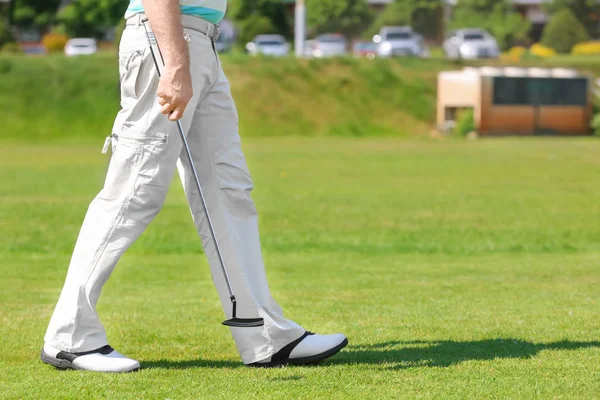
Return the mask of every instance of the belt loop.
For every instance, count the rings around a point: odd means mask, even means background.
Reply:
[[[141,25],[141,22],[143,18],[141,17],[143,17],[141,13],[139,13],[137,14],[136,23],[136,28],[139,29]]]

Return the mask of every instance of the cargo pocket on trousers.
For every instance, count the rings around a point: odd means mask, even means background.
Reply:
[[[126,198],[128,188],[132,186],[132,182],[135,178],[137,174],[137,166],[141,161],[142,155],[142,148],[139,144],[132,142],[120,140],[117,134],[112,133],[112,154],[103,190],[101,191],[100,196],[107,201],[113,201]]]
[[[167,135],[162,133],[152,137],[144,137],[130,134],[125,131],[120,131],[112,133],[112,148],[113,152],[108,171],[104,188],[102,192],[105,199],[110,200],[129,197],[134,201],[141,203],[145,201],[145,184],[169,184],[162,182],[166,179],[158,175],[162,157],[167,144]]]
[[[123,54],[119,56],[120,81],[121,91],[121,96],[123,101],[133,101],[138,100],[141,91],[140,89],[141,83],[140,81],[142,73],[140,72],[145,55],[147,49],[139,49],[127,54]]]

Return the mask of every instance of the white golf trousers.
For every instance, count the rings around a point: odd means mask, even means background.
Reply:
[[[102,289],[122,255],[142,233],[161,209],[177,165],[189,203],[193,219],[209,261],[214,282],[228,319],[232,311],[230,299],[191,170],[183,152],[175,123],[160,113],[156,95],[158,80],[143,26],[139,24],[126,27],[120,46],[121,109],[114,124],[112,139],[112,155],[104,187],[90,205],[75,247],[64,286],[45,336],[47,345],[69,352],[89,351],[108,344],[107,336],[95,309]],[[198,29],[207,23],[199,18],[183,16],[183,20],[190,51],[194,94],[182,121],[216,233],[238,302],[238,316],[246,318],[264,318],[264,327],[230,328],[243,362],[248,363],[264,360],[304,333],[304,328],[284,317],[281,309],[270,295],[260,247],[256,210],[250,195],[253,186],[240,144],[237,113],[230,91],[230,85],[222,70],[211,40]]]

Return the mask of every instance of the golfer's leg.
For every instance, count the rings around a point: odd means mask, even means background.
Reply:
[[[66,351],[89,351],[107,344],[105,332],[96,312],[96,305],[101,291],[121,256],[140,235],[160,210],[173,175],[176,157],[163,157],[169,145],[161,139],[148,141],[130,136],[126,138],[123,132],[117,132],[115,138],[114,153],[112,157],[104,188],[91,203],[82,226],[74,251],[64,287],[53,316],[45,339],[47,344]]]
[[[103,287],[123,253],[131,246],[161,209],[173,175],[181,144],[176,135],[175,125],[159,112],[159,107],[156,101],[156,88],[158,81],[151,57],[147,50],[143,28],[128,27],[124,34],[121,49],[121,67],[122,109],[115,122],[113,137],[113,152],[104,187],[90,205],[81,229],[72,257],[65,284],[45,337],[46,345],[69,352],[82,352],[96,349],[107,344],[106,334],[96,312],[96,305]],[[183,122],[187,127],[191,124],[191,115]]]
[[[268,286],[261,252],[256,209],[250,195],[253,185],[240,144],[237,115],[227,79],[219,66],[219,74],[216,83],[197,106],[188,139],[215,230],[238,303],[237,317],[247,318],[260,317],[265,319],[265,327],[241,328],[230,328],[243,361],[247,364],[266,359],[292,341],[303,335],[304,329],[297,324],[284,318],[282,310],[271,296]],[[211,267],[211,272],[227,317],[231,317],[232,308],[227,289],[197,190],[186,158],[182,152],[178,167],[196,225]]]

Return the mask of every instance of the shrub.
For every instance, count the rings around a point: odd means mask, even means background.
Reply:
[[[544,30],[542,37],[541,43],[546,46],[552,48],[560,53],[569,53],[575,44],[583,42],[589,39],[585,26],[581,23],[570,9],[566,8],[553,15],[550,21]]]
[[[591,124],[591,128],[593,129],[594,135],[600,137],[600,113],[596,113],[593,118]]]
[[[529,52],[534,56],[543,58],[552,57],[557,55],[556,51],[552,48],[547,47],[539,43],[536,43],[530,47]]]
[[[42,41],[43,45],[49,53],[54,52],[61,52],[63,51],[67,41],[68,41],[68,37],[66,35],[58,33],[48,33],[43,36]]]
[[[572,48],[572,54],[577,55],[591,55],[600,54],[600,41],[590,41],[588,42],[583,42],[576,45]]]
[[[457,119],[456,124],[453,130],[453,134],[463,137],[476,129],[474,119],[474,114],[473,109],[466,109],[459,112]]]
[[[22,52],[22,51],[19,44],[15,42],[8,42],[3,45],[1,49],[2,53],[6,53],[17,54]]]
[[[239,43],[244,45],[252,40],[255,36],[259,34],[263,34],[278,33],[276,28],[270,19],[264,16],[261,16],[257,14],[253,14],[244,20],[240,23],[240,34],[238,38]]]
[[[8,26],[3,18],[0,18],[0,47],[1,47],[6,43],[13,42],[14,40],[13,36]]]
[[[527,35],[531,27],[531,23],[514,10],[512,2],[507,0],[485,1],[461,1],[457,2],[450,25],[451,28],[458,28],[479,27],[488,30],[496,39],[501,49],[506,50],[516,41],[526,41]],[[478,7],[477,3],[490,5]]]
[[[521,60],[527,51],[528,51],[526,47],[520,46],[517,46],[510,48],[507,54],[508,59],[512,60],[513,61],[517,61]]]

